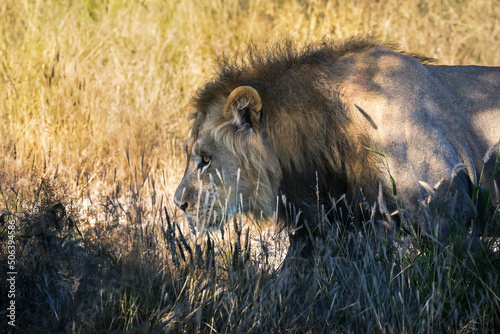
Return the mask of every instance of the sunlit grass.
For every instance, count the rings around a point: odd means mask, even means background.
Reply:
[[[227,222],[222,231],[201,231],[185,224],[170,200],[181,178],[185,162],[181,147],[189,129],[190,97],[211,76],[215,58],[222,53],[231,54],[243,49],[250,39],[258,43],[290,36],[300,39],[340,38],[369,33],[386,42],[397,42],[401,49],[433,57],[441,64],[499,65],[500,7],[495,1],[325,1],[197,0],[169,1],[87,1],[7,0],[0,3],[0,212],[3,218],[14,217],[18,225],[18,324],[25,333],[34,330],[106,333],[116,331],[215,332],[219,333],[240,332],[490,332],[500,326],[498,237],[482,240],[479,248],[458,241],[448,245],[430,244],[410,235],[382,229],[374,219],[367,217],[367,227],[340,238],[333,227],[325,227],[326,240],[318,241],[312,268],[290,266],[276,270],[288,243],[279,233],[266,236],[267,226],[244,226],[242,217]],[[1,224],[0,237],[5,240],[6,228]],[[1,248],[2,266],[7,253]]]
[[[239,50],[250,40],[259,41],[278,40],[284,36],[315,39],[328,35],[335,38],[344,38],[359,34],[372,34],[384,41],[399,43],[402,49],[436,58],[439,63],[493,65],[500,63],[500,57],[495,47],[500,35],[500,28],[496,23],[500,13],[500,7],[489,1],[462,2],[446,1],[399,2],[395,1],[360,1],[356,2],[292,1],[266,2],[253,0],[244,2],[226,1],[105,1],[58,2],[54,1],[9,1],[0,4],[1,31],[0,52],[0,90],[1,98],[0,150],[9,162],[15,154],[21,160],[19,169],[28,171],[33,161],[41,170],[44,165],[80,185],[93,177],[92,183],[103,179],[104,174],[113,175],[113,180],[104,184],[100,191],[113,187],[114,181],[126,178],[129,172],[125,152],[126,147],[132,164],[166,171],[170,184],[177,183],[180,172],[180,138],[185,138],[188,127],[186,116],[190,111],[189,98],[200,85],[211,76],[214,56]]]

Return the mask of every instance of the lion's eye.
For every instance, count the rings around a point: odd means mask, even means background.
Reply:
[[[210,164],[211,160],[211,158],[207,156],[196,157],[196,162],[198,169],[202,169],[206,167]]]

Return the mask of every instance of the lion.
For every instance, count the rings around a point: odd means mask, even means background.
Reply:
[[[328,212],[343,195],[353,207],[376,203],[382,195],[388,208],[416,215],[438,198],[452,194],[454,206],[445,217],[468,217],[475,212],[474,190],[480,187],[493,195],[492,202],[499,202],[500,78],[500,67],[438,66],[429,58],[399,51],[393,46],[364,37],[338,41],[313,42],[300,46],[290,40],[262,49],[250,45],[246,56],[219,58],[216,77],[204,85],[194,96],[191,133],[184,146],[187,162],[185,173],[175,193],[174,202],[188,217],[211,224],[237,213],[243,213],[258,220],[273,218],[297,229],[295,235],[304,235],[299,231],[305,223],[309,229],[314,226],[320,211]],[[434,205],[441,210],[447,210],[448,206]]]

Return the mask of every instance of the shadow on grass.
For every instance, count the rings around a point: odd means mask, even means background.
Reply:
[[[128,189],[127,195],[102,198],[100,203],[77,200],[66,192],[64,185],[51,178],[33,177],[29,197],[16,189],[1,187],[4,208],[0,228],[2,244],[7,243],[9,222],[15,221],[15,264],[17,273],[15,283],[16,327],[8,327],[6,331],[24,333],[162,333],[240,333],[425,332],[490,332],[500,327],[500,271],[498,229],[495,236],[467,242],[468,236],[454,238],[446,245],[422,239],[392,228],[384,228],[381,222],[370,219],[339,237],[335,223],[322,226],[322,238],[313,241],[314,248],[310,259],[278,267],[272,264],[279,258],[271,237],[261,235],[253,236],[238,217],[228,222],[218,231],[210,230],[202,232],[175,218],[166,199],[161,197],[149,176]],[[6,277],[8,256],[7,247],[1,247],[1,277]],[[2,298],[1,309],[6,310],[10,299]],[[2,283],[2,296],[7,296],[9,287]],[[491,223],[500,227],[497,214]]]

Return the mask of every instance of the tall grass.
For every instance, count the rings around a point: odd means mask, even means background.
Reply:
[[[216,55],[241,49],[249,40],[264,41],[289,35],[314,39],[329,35],[338,39],[358,34],[373,34],[382,40],[399,43],[401,48],[436,58],[444,64],[500,65],[500,57],[495,47],[500,35],[498,21],[500,6],[492,1],[457,2],[453,1],[426,1],[402,3],[398,1],[276,1],[171,1],[53,1],[45,0],[23,1],[5,0],[0,5],[1,31],[0,54],[0,113],[0,149],[10,170],[30,171],[33,160],[41,171],[45,166],[53,172],[57,170],[76,185],[86,184],[87,177],[99,192],[112,188],[115,181],[127,178],[130,164],[164,171],[171,184],[176,183],[181,172],[179,140],[187,135],[190,96],[212,73],[213,59]]]
[[[500,5],[494,1],[336,1],[182,0],[152,1],[88,0],[82,1],[8,0],[0,2],[0,237],[3,245],[7,237],[6,221],[14,219],[17,225],[17,330],[5,326],[2,318],[0,329],[29,333],[50,331],[83,333],[132,332],[421,332],[491,332],[500,327],[498,238],[478,240],[475,245],[459,240],[447,245],[426,242],[393,229],[382,229],[374,218],[367,217],[366,228],[340,238],[333,225],[324,227],[326,239],[317,242],[313,265],[277,267],[288,244],[281,234],[268,235],[258,226],[244,226],[241,217],[227,223],[220,232],[198,230],[183,223],[170,201],[183,172],[182,140],[187,136],[190,95],[211,76],[214,56],[241,50],[248,41],[278,40],[285,36],[314,39],[328,35],[337,39],[359,34],[372,34],[382,40],[400,43],[400,48],[435,58],[442,64],[499,65]],[[1,247],[2,278],[6,275],[6,248]],[[2,311],[7,308],[6,289],[2,283]],[[499,225],[497,216],[491,223]]]
[[[15,219],[17,226],[17,308],[23,312],[17,319],[20,332],[61,331],[80,333],[133,332],[271,333],[362,332],[426,332],[494,332],[500,325],[500,281],[498,237],[480,240],[456,233],[447,245],[423,239],[390,226],[385,227],[371,215],[362,226],[341,234],[336,227],[343,222],[336,220],[320,226],[323,238],[315,240],[311,259],[302,261],[289,254],[284,266],[279,267],[287,244],[279,234],[267,235],[242,225],[239,214],[218,230],[205,230],[179,223],[164,197],[159,196],[157,177],[150,175],[145,181],[131,177],[128,196],[109,196],[101,203],[89,203],[83,213],[54,180],[43,178],[33,179],[34,198],[23,203],[23,210],[10,217],[4,214],[2,218]],[[500,227],[498,214],[494,223]],[[17,194],[12,201],[22,200]],[[7,308],[5,299],[1,308]]]

